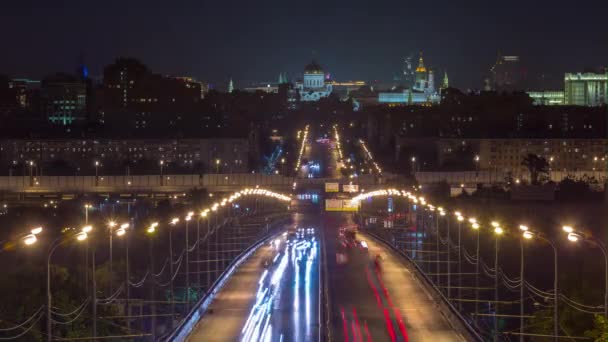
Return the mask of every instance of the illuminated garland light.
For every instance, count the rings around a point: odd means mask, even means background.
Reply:
[[[359,142],[363,149],[364,149],[367,159],[372,163],[378,174],[382,174],[382,170],[376,162],[375,162],[373,157],[371,153],[367,147],[365,143],[361,138],[359,141]]]
[[[303,154],[305,148],[305,144],[308,136],[309,126],[310,125],[306,125],[303,135],[298,158],[296,164],[296,166],[294,170],[297,172],[301,166],[301,162]],[[298,135],[298,139],[300,138],[300,134],[301,132],[299,130]]]

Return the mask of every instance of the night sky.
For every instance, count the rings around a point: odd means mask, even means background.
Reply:
[[[353,0],[349,1],[169,1],[165,0],[81,1],[45,1],[19,0],[0,3],[0,26],[3,50],[0,54],[0,72],[15,77],[39,78],[56,71],[74,71],[82,53],[92,75],[100,77],[104,66],[119,56],[136,56],[158,73],[191,76],[223,86],[229,77],[234,78],[237,87],[248,81],[277,80],[279,72],[287,72],[290,78],[297,77],[313,56],[337,80],[389,80],[401,71],[403,56],[424,51],[425,61],[437,72],[436,81],[447,69],[452,85],[462,88],[481,87],[483,77],[496,59],[497,52],[520,55],[532,78],[545,73],[548,87],[561,87],[563,73],[608,65],[608,0],[579,1],[515,0],[508,1],[452,0],[414,1]]]

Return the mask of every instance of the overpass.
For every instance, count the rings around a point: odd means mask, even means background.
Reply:
[[[204,189],[210,192],[226,192],[237,191],[244,188],[257,186],[283,192],[291,192],[295,187],[322,188],[326,182],[335,182],[336,178],[300,178],[277,175],[247,174],[219,174],[151,175],[110,176],[0,176],[0,193],[7,193],[22,194],[32,196],[50,194],[77,194],[81,193],[110,194],[158,194],[163,195],[187,192],[193,189]],[[356,183],[366,186],[371,186],[377,182],[373,177],[364,176],[357,178]]]

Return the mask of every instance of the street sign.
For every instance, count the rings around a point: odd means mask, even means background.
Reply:
[[[339,192],[340,186],[340,184],[338,183],[325,183],[325,192]]]

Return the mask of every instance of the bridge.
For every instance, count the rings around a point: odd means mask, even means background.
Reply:
[[[294,186],[305,188],[322,188],[326,182],[335,181],[335,178],[302,178],[277,175],[251,174],[215,174],[161,175],[100,176],[0,176],[0,192],[16,194],[41,195],[50,194],[78,194],[83,193],[106,194],[158,194],[162,195],[187,192],[193,189],[204,189],[210,192],[229,192],[238,191],[247,187],[262,187],[278,191],[289,192],[293,190]],[[364,186],[370,186],[378,182],[374,177],[361,176],[355,182]]]
[[[595,314],[603,314],[608,306],[583,304],[559,291],[556,240],[524,225],[512,230],[504,222],[488,221],[457,208],[437,204],[408,182],[385,185],[377,180],[387,178],[361,139],[361,153],[373,174],[359,176],[342,149],[338,127],[332,127],[334,145],[313,143],[306,128],[299,139],[298,177],[250,175],[168,175],[166,184],[160,175],[106,178],[84,177],[17,177],[0,179],[0,189],[23,194],[46,194],[56,192],[130,192],[167,193],[201,187],[218,194],[197,205],[186,201],[170,208],[161,208],[153,200],[139,208],[110,208],[101,201],[85,208],[86,224],[54,231],[46,227],[34,228],[3,244],[2,257],[15,261],[28,256],[38,243],[46,246],[40,255],[46,262],[44,303],[11,322],[0,321],[0,338],[17,339],[23,336],[49,340],[81,340],[114,339],[142,341],[457,341],[507,341],[532,337],[559,339],[569,337],[559,327],[558,307],[567,305]],[[544,289],[525,275],[523,241],[552,248],[555,254],[545,253],[543,262],[554,262],[554,287]],[[532,301],[539,301],[550,313],[544,324],[550,324],[553,332],[542,335],[530,332],[527,321],[539,310]],[[350,201],[353,211],[325,211],[324,199]],[[327,182],[361,186],[355,193],[323,191]],[[570,226],[564,227],[570,241],[592,239]],[[507,259],[516,259],[522,264],[518,278],[510,275]],[[73,297],[66,301],[66,283],[59,274],[72,274]],[[300,164],[303,159],[319,162],[319,170]],[[519,248],[504,248],[511,239],[519,243]],[[595,242],[605,252],[602,242]]]

